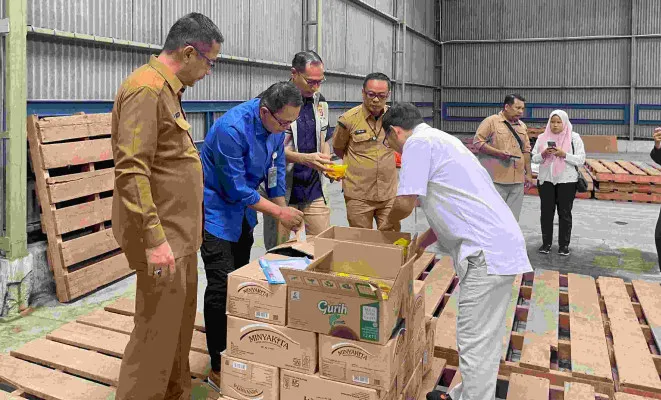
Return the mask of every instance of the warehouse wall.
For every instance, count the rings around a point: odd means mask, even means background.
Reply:
[[[657,24],[661,16],[661,3],[654,0],[558,0],[551,2],[543,0],[442,0],[442,33],[443,49],[442,98],[447,107],[443,123],[444,130],[459,133],[474,133],[479,119],[497,111],[497,107],[478,103],[501,103],[505,94],[516,91],[526,97],[531,108],[528,116],[532,126],[543,126],[548,115],[554,108],[564,108],[575,121],[575,130],[582,134],[595,135],[616,135],[621,138],[650,139],[652,120],[661,120],[661,110],[640,111],[640,119],[648,121],[630,126],[630,109],[636,110],[638,104],[660,103],[658,94],[661,87],[661,76],[652,64],[661,51],[661,27]],[[657,35],[652,37],[631,37],[635,35]]]
[[[306,37],[310,48],[316,49],[316,26],[310,26],[306,32],[302,22],[316,18],[316,0],[28,0],[28,26],[135,42],[145,44],[161,45],[174,20],[193,10],[204,13],[217,23],[226,40],[222,50],[223,56],[244,57],[240,60],[223,59],[215,68],[212,74],[186,92],[184,100],[243,101],[255,96],[275,81],[289,79],[288,65],[296,52],[305,49]],[[322,91],[327,99],[335,104],[331,109],[331,125],[335,126],[336,118],[352,104],[343,105],[339,102],[361,102],[362,75],[375,71],[384,72],[393,79],[393,65],[397,34],[391,17],[402,17],[406,8],[406,21],[410,28],[405,37],[405,89],[402,99],[424,103],[423,112],[426,117],[433,117],[436,87],[440,78],[436,72],[436,62],[440,55],[438,39],[438,0],[324,0],[322,8],[322,28],[321,55],[329,71]],[[112,101],[117,87],[130,72],[147,61],[153,50],[130,43],[109,44],[96,42],[91,37],[65,38],[35,29],[28,36],[28,103],[36,103],[46,100],[99,100]],[[31,177],[28,186],[28,217],[29,231],[39,230],[39,208]],[[204,114],[189,113],[194,140],[203,141],[206,129]],[[305,1],[308,15],[303,15]]]

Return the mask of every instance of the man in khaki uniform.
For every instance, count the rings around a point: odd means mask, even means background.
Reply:
[[[516,93],[505,96],[503,111],[489,117],[482,121],[476,132],[473,143],[478,146],[480,162],[489,173],[497,190],[512,211],[518,221],[521,212],[525,187],[532,185],[531,155],[531,148],[526,126],[520,119],[525,109],[525,99]]]
[[[118,89],[112,114],[111,140],[115,167],[115,186],[113,196],[112,219],[113,233],[137,275],[135,325],[122,360],[116,396],[116,400],[191,399],[191,378],[188,360],[197,303],[197,252],[202,242],[202,222],[203,182],[201,162],[189,131],[190,127],[181,105],[181,97],[186,86],[192,86],[210,73],[224,39],[218,28],[210,19],[198,13],[191,13],[181,18],[172,26],[160,55],[151,57],[148,63],[134,71]]]
[[[398,183],[398,177],[393,150],[383,144],[385,133],[382,127],[381,117],[387,109],[386,101],[389,97],[391,87],[390,79],[383,73],[370,73],[364,80],[362,94],[364,103],[344,113],[338,120],[334,135],[333,147],[335,152],[348,166],[343,186],[349,225],[353,227],[372,229],[374,219],[379,230],[400,230],[400,223],[396,221],[396,226],[387,226],[387,217],[393,205],[396,195]]]

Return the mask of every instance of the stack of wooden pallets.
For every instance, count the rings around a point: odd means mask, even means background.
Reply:
[[[594,195],[596,199],[654,203],[661,203],[661,167],[652,162],[611,161],[588,159],[586,165],[595,182],[595,191]]]
[[[110,225],[114,179],[114,169],[110,139],[111,114],[92,114],[38,119],[35,115],[28,117],[28,136],[31,159],[36,181],[36,189],[41,208],[42,229],[48,236],[48,260],[55,279],[57,296],[61,302],[67,302],[132,273],[125,257],[115,239]]]
[[[7,355],[0,355],[0,380],[4,385],[0,387],[0,400],[12,395],[19,399],[78,400],[102,400],[113,399],[118,381],[122,356],[134,326],[133,317],[135,306],[134,301],[127,299],[122,299],[104,308],[83,316],[72,322],[64,325],[42,338],[29,342]],[[208,390],[210,394],[214,391],[201,381],[207,378],[210,367],[210,362],[206,346],[206,340],[203,316],[197,314],[189,359],[192,377],[192,384],[197,392]],[[218,395],[216,391],[214,395],[207,398],[217,400]]]

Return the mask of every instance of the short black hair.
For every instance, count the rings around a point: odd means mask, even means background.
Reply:
[[[321,58],[316,52],[311,50],[306,50],[308,51],[303,51],[296,53],[292,61],[292,68],[296,69],[299,72],[304,72],[306,68],[309,63],[318,63],[323,64],[323,60]]]
[[[202,43],[211,47],[214,41],[221,45],[224,41],[224,38],[216,24],[203,14],[194,12],[186,15],[177,20],[172,26],[169,31],[163,46],[163,51],[173,51],[191,44]],[[200,51],[208,51],[208,49],[200,49]]]
[[[367,84],[370,80],[379,80],[386,81],[388,84],[388,89],[390,92],[391,88],[391,82],[389,77],[383,73],[375,72],[376,73],[371,73],[367,75],[364,79],[363,84],[363,89],[365,89]]]
[[[289,105],[295,107],[299,107],[303,105],[303,99],[299,89],[290,81],[281,81],[283,82],[278,82],[272,85],[263,92],[257,97],[260,98],[260,107],[265,107],[273,113],[280,111],[284,106]]]
[[[411,103],[405,102],[395,104],[387,110],[382,119],[382,125],[385,132],[389,132],[392,126],[400,127],[406,130],[411,130],[421,123],[425,123],[421,113],[417,107]]]
[[[517,93],[513,93],[505,96],[504,103],[503,101],[503,106],[508,105],[513,105],[516,99],[520,100],[520,101],[525,103],[526,101],[524,97]]]

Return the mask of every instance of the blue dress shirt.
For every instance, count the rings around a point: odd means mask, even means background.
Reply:
[[[248,207],[257,203],[261,199],[257,189],[264,180],[268,183],[268,170],[274,165],[277,169],[277,182],[274,188],[266,188],[269,198],[283,197],[286,192],[285,170],[286,164],[284,150],[284,132],[270,133],[264,127],[260,118],[259,105],[260,99],[256,98],[243,103],[231,109],[215,122],[207,134],[201,154],[204,177],[204,202],[205,230],[218,238],[237,243],[241,235],[244,214],[252,230],[257,223],[256,211]]]

